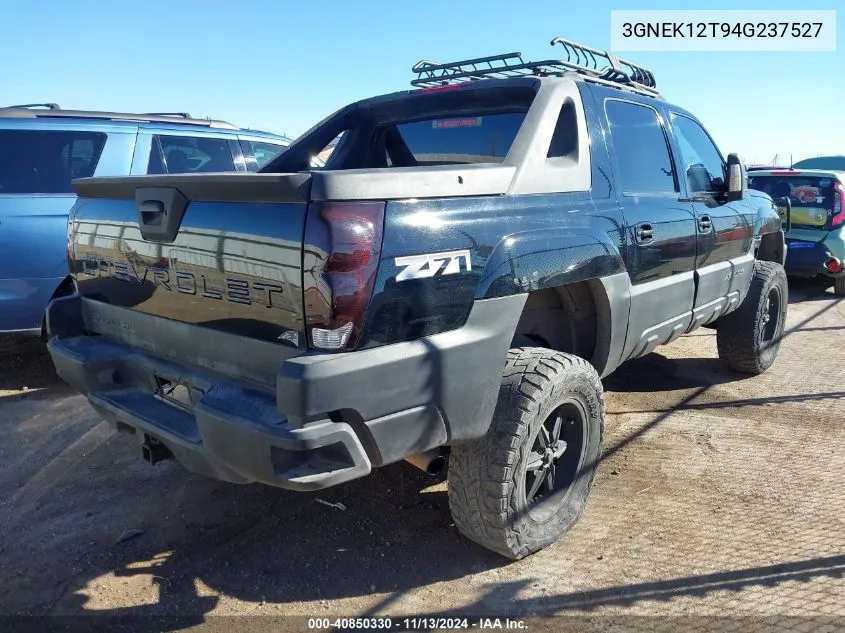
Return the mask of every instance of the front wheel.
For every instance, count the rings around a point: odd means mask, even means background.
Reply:
[[[450,508],[458,530],[477,543],[510,559],[519,559],[551,544],[568,531],[579,519],[592,486],[600,456],[604,417],[604,396],[599,376],[588,362],[575,356],[539,347],[510,349],[493,420],[487,434],[480,439],[453,445],[450,457],[448,491]]]
[[[719,358],[735,371],[756,375],[761,374],[771,367],[777,356],[786,321],[788,301],[788,283],[783,267],[775,262],[756,261],[754,268],[748,294],[738,309],[719,320],[717,332],[717,345]]]

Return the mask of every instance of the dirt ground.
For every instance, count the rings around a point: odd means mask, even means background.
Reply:
[[[714,332],[705,329],[624,366],[606,380],[609,412],[605,452],[595,487],[582,520],[562,541],[525,560],[511,564],[460,537],[449,518],[445,479],[432,479],[403,462],[377,472],[372,477],[319,493],[299,494],[256,485],[233,486],[191,475],[172,462],[151,467],[141,460],[137,438],[113,433],[76,394],[59,382],[40,342],[0,342],[0,615],[191,615],[166,626],[171,630],[188,628],[221,614],[337,616],[482,614],[492,616],[601,615],[604,629],[632,616],[795,616],[793,630],[817,630],[807,618],[845,618],[845,497],[842,472],[845,465],[845,413],[840,372],[845,363],[845,304],[816,284],[792,284],[787,336],[775,367],[762,377],[744,378],[723,369],[717,359]],[[317,502],[342,502],[344,511]],[[661,630],[654,620],[642,628]],[[732,630],[760,630],[757,624]]]

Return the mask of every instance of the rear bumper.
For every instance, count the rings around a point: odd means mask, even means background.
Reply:
[[[787,239],[787,255],[785,269],[788,274],[796,276],[810,277],[821,275],[832,278],[837,278],[845,276],[845,271],[835,274],[828,271],[825,267],[825,263],[834,257],[845,267],[845,262],[841,256],[834,255],[825,242],[815,242],[791,239]]]
[[[123,429],[133,429],[164,443],[178,461],[190,470],[219,479],[239,483],[257,481],[297,490],[316,489],[337,484],[370,473],[371,464],[358,438],[349,425],[324,419],[297,429],[277,411],[271,396],[260,391],[222,382],[202,373],[190,372],[124,346],[92,337],[81,336],[67,339],[52,339],[48,345],[59,375],[88,396],[89,402],[102,417]],[[197,397],[192,411],[169,404],[156,397],[156,378],[177,377],[190,387]]]
[[[477,301],[464,328],[422,340],[341,354],[312,354],[159,318],[74,296],[53,301],[47,309],[50,352],[60,376],[87,396],[94,409],[120,429],[138,431],[165,444],[179,462],[192,471],[232,482],[259,482],[294,490],[313,490],[329,487],[368,474],[371,469],[447,443],[484,434],[492,415],[507,349],[525,297]],[[179,407],[160,399],[161,380],[185,385],[191,395],[191,406]],[[249,374],[234,364],[249,359]]]
[[[30,279],[0,279],[0,333],[16,333],[37,335],[41,333],[42,322],[47,305],[55,291],[65,278]]]

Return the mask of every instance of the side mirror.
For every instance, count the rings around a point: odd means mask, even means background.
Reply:
[[[782,225],[785,232],[789,232],[792,228],[791,219],[791,213],[792,207],[790,197],[781,197],[773,199],[773,203],[781,219]]]
[[[728,181],[727,192],[727,201],[732,202],[742,200],[747,197],[748,180],[747,173],[744,163],[738,154],[733,153],[728,155],[727,160],[727,177]]]

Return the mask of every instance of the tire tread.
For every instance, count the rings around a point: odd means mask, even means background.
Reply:
[[[733,312],[718,320],[717,345],[719,358],[733,370],[743,373],[758,375],[767,370],[771,363],[765,362],[756,343],[759,339],[760,329],[763,325],[759,318],[760,312],[759,305],[773,284],[782,284],[782,308],[784,321],[788,302],[788,285],[783,267],[779,263],[758,260],[755,263],[748,293],[742,304]],[[780,343],[773,343],[775,358]]]
[[[565,376],[578,373],[587,376],[599,395],[600,406],[599,443],[604,421],[604,402],[600,379],[592,366],[587,361],[575,356],[543,348],[524,347],[509,350],[496,410],[488,433],[481,438],[453,446],[450,457],[448,491],[450,507],[457,529],[473,541],[508,558],[518,559],[540,548],[523,534],[512,529],[511,518],[515,509],[511,505],[513,473],[527,429],[538,410],[538,402],[544,393],[558,385]],[[592,484],[596,469],[592,468],[587,491]]]

